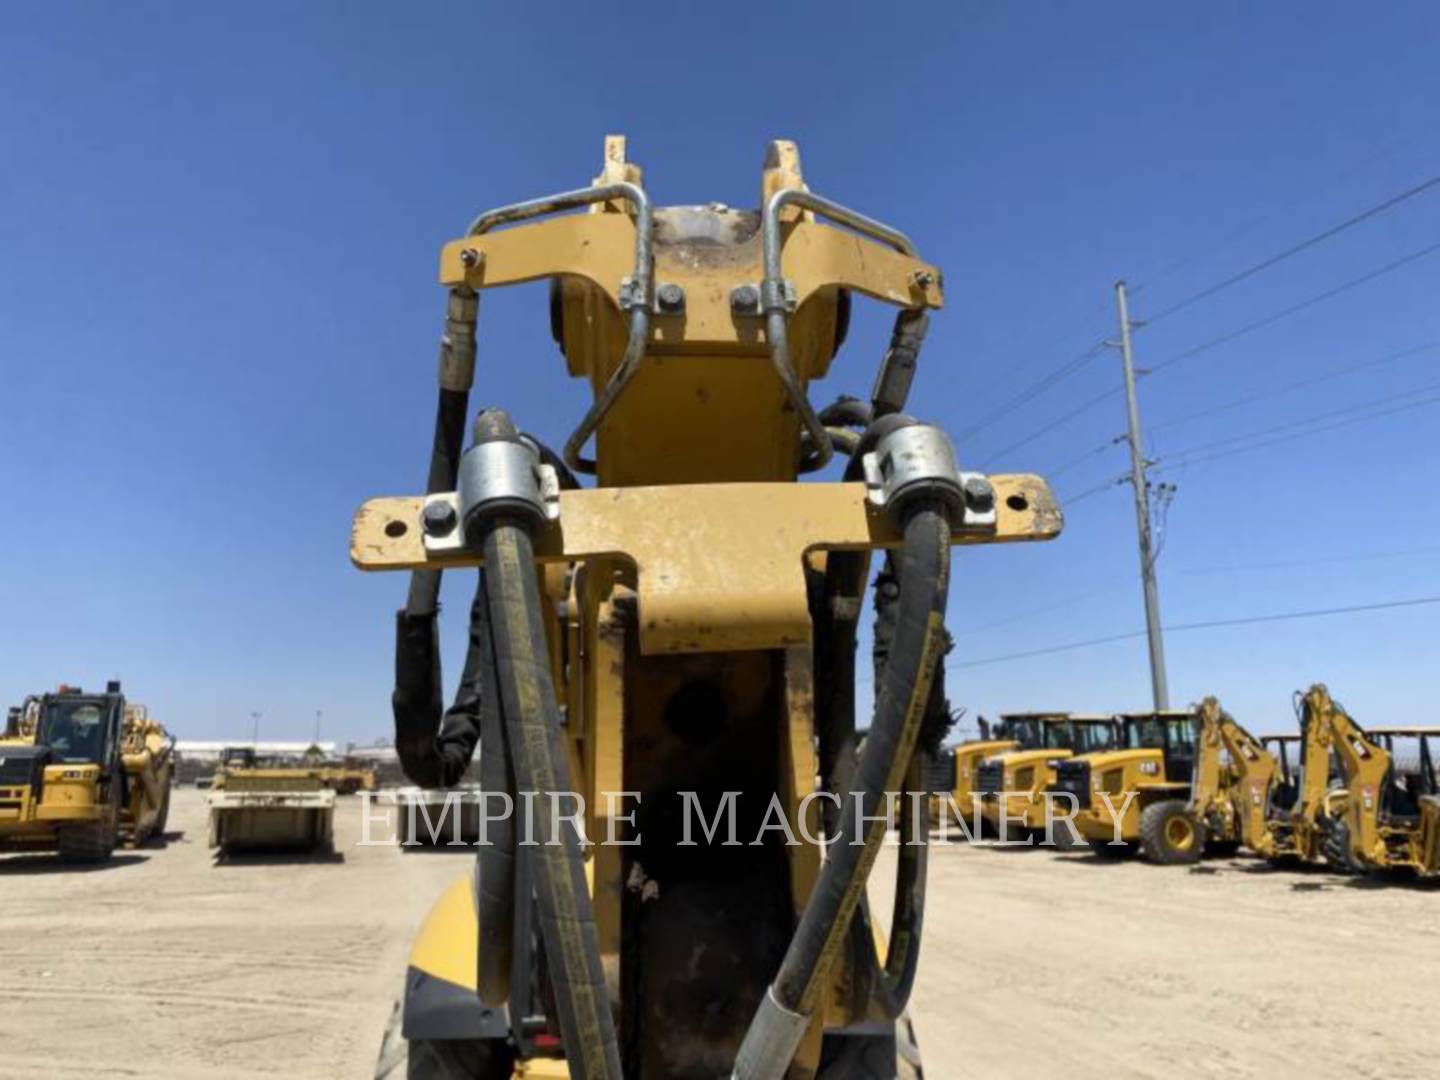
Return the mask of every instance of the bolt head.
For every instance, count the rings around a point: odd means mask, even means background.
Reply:
[[[448,502],[436,501],[425,504],[422,516],[422,524],[425,532],[432,536],[443,536],[454,530],[457,520],[456,512]]]
[[[732,290],[730,298],[732,310],[744,313],[754,312],[759,307],[760,297],[758,288],[749,284],[739,286]]]
[[[481,262],[482,258],[481,254],[477,249],[463,249],[460,255],[460,260],[465,267],[469,269],[473,269]]]
[[[680,311],[684,305],[684,290],[680,285],[668,283],[660,286],[657,292],[657,300],[659,308],[663,311],[672,312]]]
[[[981,477],[969,477],[964,482],[963,489],[966,505],[978,513],[987,513],[994,509],[995,503],[995,491],[989,481]]]

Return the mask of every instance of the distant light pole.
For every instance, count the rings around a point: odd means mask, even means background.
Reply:
[[[252,743],[255,750],[258,754],[260,722],[264,712],[252,710],[250,713],[253,723]]]
[[[323,710],[317,709],[315,712],[315,729],[313,742],[317,749],[319,749],[321,728],[321,722]]]

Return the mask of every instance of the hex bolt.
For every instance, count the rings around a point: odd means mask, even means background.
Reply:
[[[995,492],[993,487],[986,478],[971,476],[964,481],[963,489],[966,505],[977,513],[988,513],[995,508]]]
[[[479,250],[471,248],[466,248],[460,254],[460,262],[468,269],[473,269],[481,263],[483,256]]]
[[[758,308],[760,300],[759,290],[756,286],[747,284],[734,288],[729,296],[732,310],[738,313],[747,314],[754,313]]]
[[[657,292],[657,303],[660,310],[669,313],[676,313],[682,311],[684,307],[685,295],[683,288],[675,283],[667,283],[660,286]]]
[[[448,502],[442,501],[432,501],[425,505],[422,516],[422,522],[425,533],[433,537],[448,535],[456,527],[457,517],[454,507]]]

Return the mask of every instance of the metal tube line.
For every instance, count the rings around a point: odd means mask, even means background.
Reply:
[[[761,302],[765,312],[767,338],[772,364],[790,402],[800,418],[812,442],[813,456],[808,465],[809,471],[823,467],[834,454],[830,440],[799,380],[790,357],[787,332],[788,318],[781,261],[780,213],[787,206],[799,206],[893,247],[907,255],[916,255],[914,245],[904,234],[839,204],[804,190],[788,188],[777,192],[767,202],[762,215],[763,279],[761,287]]]
[[[628,201],[635,210],[636,240],[628,338],[622,361],[564,445],[563,456],[567,465],[576,472],[595,473],[596,462],[581,456],[581,450],[628,385],[641,364],[648,339],[653,280],[652,246],[653,218],[649,197],[639,185],[627,182],[616,182],[543,197],[490,210],[476,217],[467,229],[467,235],[479,235],[503,225],[616,199]]]

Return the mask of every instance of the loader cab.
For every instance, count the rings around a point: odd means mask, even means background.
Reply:
[[[255,747],[243,746],[241,747],[225,747],[221,756],[221,767],[228,770],[243,769],[253,769],[257,767],[258,759]]]
[[[1380,806],[1382,818],[1392,822],[1415,822],[1421,818],[1421,799],[1437,797],[1440,793],[1440,778],[1437,774],[1436,754],[1440,749],[1440,729],[1416,727],[1387,727],[1366,730],[1365,734],[1370,741],[1387,752],[1391,765],[1382,789]]]
[[[1070,719],[1070,714],[1061,712],[1034,712],[1026,713],[1005,714],[992,726],[991,740],[1008,740],[1015,743],[1014,750],[1021,751],[1055,748],[1059,746],[1055,731]]]
[[[1045,736],[1046,749],[1068,750],[1076,756],[1118,748],[1121,733],[1120,726],[1112,715],[1070,715],[1062,721],[1047,725]]]
[[[1165,779],[1170,782],[1188,783],[1193,779],[1196,756],[1196,717],[1191,711],[1167,711],[1142,714],[1128,714],[1120,717],[1126,749],[1146,749],[1159,750],[1162,755]]]
[[[1299,802],[1302,784],[1301,774],[1303,758],[1300,735],[1296,734],[1262,736],[1259,740],[1264,748],[1277,762],[1279,770],[1271,795],[1271,808],[1278,812],[1287,812],[1294,809]]]
[[[104,694],[87,694],[78,688],[66,687],[41,699],[36,739],[38,744],[47,748],[52,759],[57,763],[109,765],[118,756],[125,714],[125,701],[118,682],[110,682]]]

